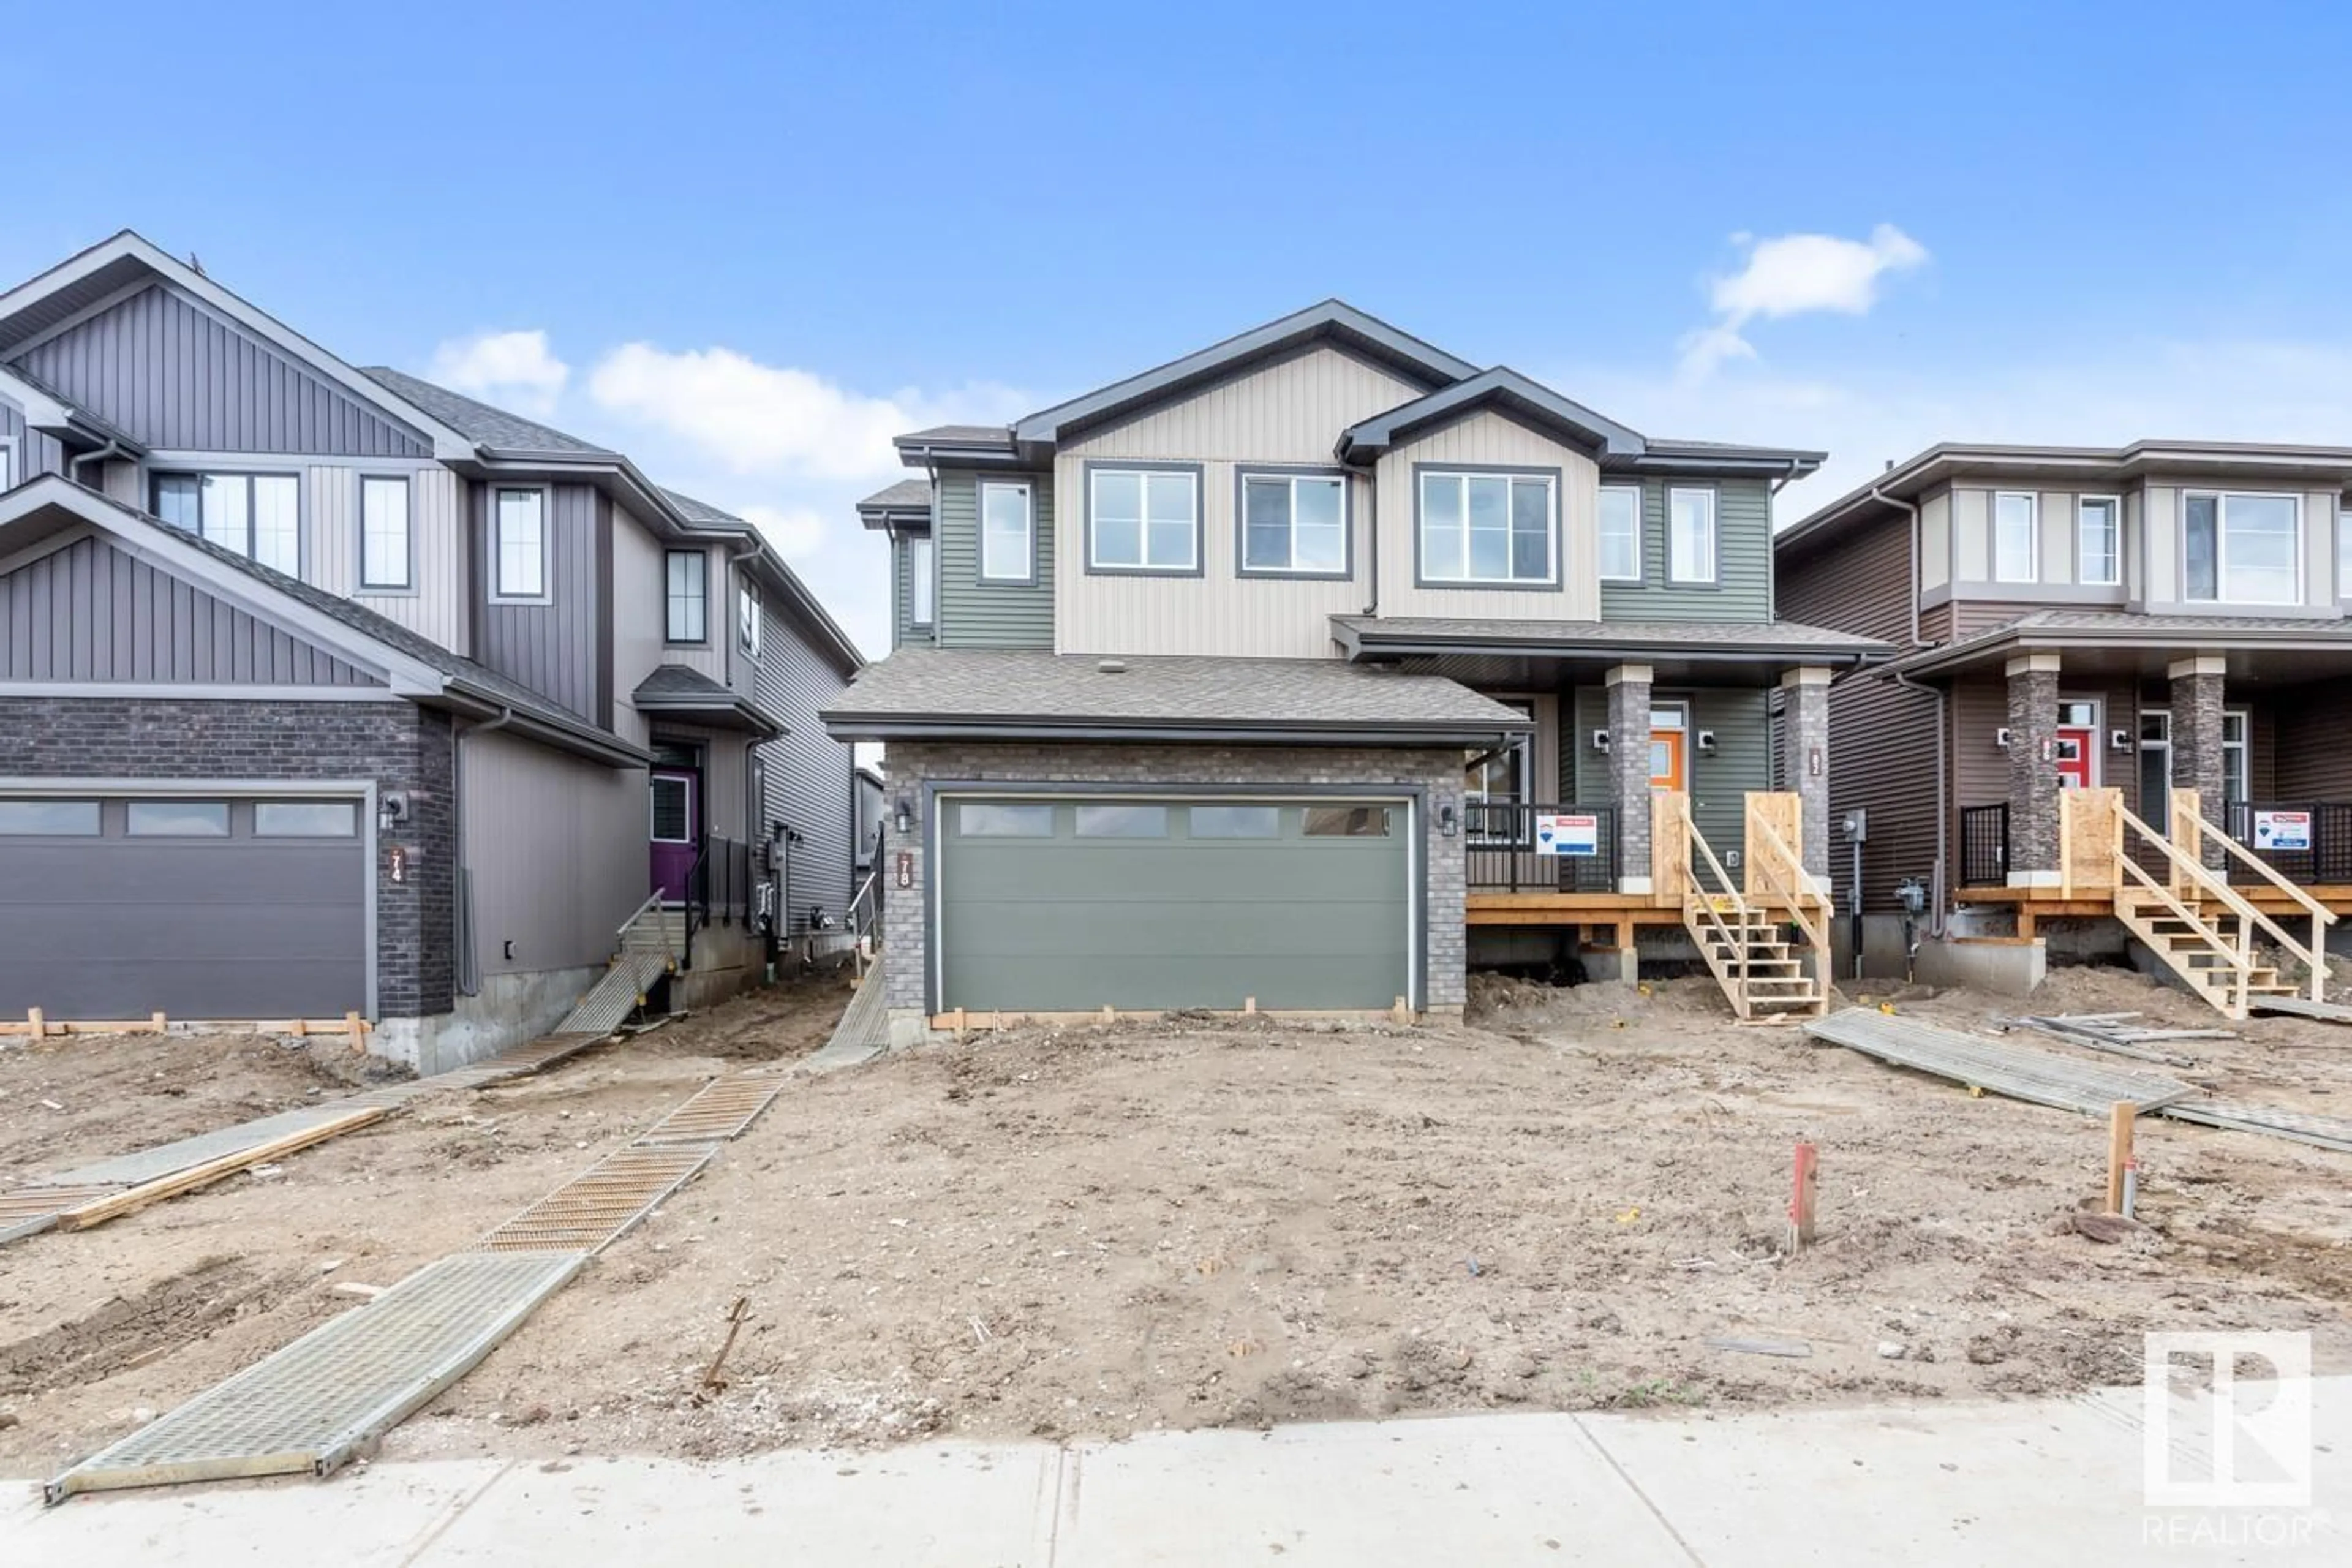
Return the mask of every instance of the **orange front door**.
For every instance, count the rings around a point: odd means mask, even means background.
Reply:
[[[1685,748],[1686,731],[1677,729],[1654,729],[1651,737],[1651,785],[1654,789],[1682,792],[1686,784]]]
[[[2094,729],[2062,727],[2056,732],[2055,763],[2062,788],[2094,788],[2093,760],[2097,732]]]

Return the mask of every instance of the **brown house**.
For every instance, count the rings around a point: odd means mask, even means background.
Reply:
[[[2144,441],[2121,448],[1938,445],[1781,531],[1775,542],[1781,613],[1795,620],[1879,638],[1905,651],[1832,691],[1832,817],[1849,837],[1835,853],[1844,871],[1859,812],[1862,938],[1872,968],[1900,964],[1905,882],[1919,883],[1927,931],[1997,929],[2032,936],[2052,917],[2093,919],[2092,941],[2130,931],[2185,968],[2223,972],[2258,991],[2268,982],[2247,947],[2309,932],[2315,911],[2352,908],[2352,583],[2343,521],[2352,448]]]

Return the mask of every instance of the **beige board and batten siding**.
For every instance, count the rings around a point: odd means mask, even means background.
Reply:
[[[2115,584],[2090,584],[2080,581],[2080,504],[2087,496],[2119,498],[2126,501],[2118,519],[2118,549],[2126,563],[2137,558],[2138,510],[2129,485],[2055,491],[2024,484],[2014,486],[1958,486],[1931,498],[1928,504],[1947,500],[1951,524],[1950,587],[1955,597],[2011,602],[2122,606],[2130,594],[2128,570]],[[2032,580],[1996,580],[1993,530],[1994,496],[1998,494],[2030,494],[2036,504],[2037,552]],[[1923,565],[1923,588],[1942,585],[1927,578]]]
[[[938,595],[934,609],[940,647],[1053,648],[1056,618],[1055,589],[1057,557],[1055,486],[1050,475],[1039,473],[977,475],[967,471],[941,474],[937,481]],[[1026,485],[1031,495],[1034,583],[983,582],[980,575],[978,489],[982,482]]]
[[[304,574],[312,584],[352,600],[457,653],[470,654],[467,552],[466,548],[467,482],[447,468],[312,465],[303,474],[302,520]],[[366,593],[361,586],[361,481],[364,477],[404,478],[408,481],[412,588],[407,592]]]
[[[1492,411],[1482,411],[1391,450],[1376,465],[1379,518],[1380,612],[1384,616],[1590,621],[1599,618],[1597,510],[1599,469],[1591,458]],[[1560,584],[1552,588],[1423,586],[1417,584],[1415,467],[1423,465],[1463,469],[1534,468],[1559,470]]]
[[[614,951],[617,929],[651,890],[646,772],[604,767],[511,735],[493,731],[470,733],[463,740],[463,858],[470,876],[476,949],[482,974],[571,969],[604,963]]]
[[[1919,587],[1922,591],[1947,586],[1952,582],[1953,536],[1952,501],[1948,489],[1926,496],[1919,504]]]
[[[1257,369],[1070,443],[1056,455],[1055,485],[1070,519],[1070,543],[1055,564],[1060,600],[1056,646],[1062,653],[1180,654],[1298,658],[1333,657],[1329,616],[1363,612],[1368,597],[1367,534],[1370,485],[1356,478],[1347,487],[1351,574],[1349,579],[1241,576],[1236,537],[1237,470],[1247,467],[1328,467],[1339,435],[1351,426],[1423,395],[1424,389],[1338,349],[1320,346]],[[1202,465],[1202,574],[1161,576],[1088,574],[1085,535],[1087,466],[1122,459]]]

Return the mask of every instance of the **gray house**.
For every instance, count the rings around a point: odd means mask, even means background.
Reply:
[[[1820,454],[1645,437],[1505,367],[1483,369],[1336,300],[1314,306],[1003,426],[943,426],[898,438],[910,477],[860,503],[861,521],[890,542],[895,649],[824,711],[834,735],[886,744],[887,989],[899,1024],[943,1015],[1160,1008],[1457,1010],[1471,963],[1528,961],[1630,977],[1641,953],[1706,957],[1742,1013],[1814,1005],[1828,865],[1826,695],[1832,678],[1887,649],[1881,641],[1778,618],[1769,497]]]
[[[852,889],[856,793],[850,748],[824,736],[815,716],[860,667],[860,654],[749,522],[652,484],[626,457],[391,370],[356,369],[127,231],[0,295],[0,1015],[62,1019],[369,1017],[377,1049],[430,1069],[471,1058],[555,1025],[621,955],[688,1000],[755,981],[782,951],[839,942]]]

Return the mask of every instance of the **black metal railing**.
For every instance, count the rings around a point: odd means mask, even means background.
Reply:
[[[2230,836],[2290,881],[2305,886],[2352,884],[2352,803],[2319,801],[2231,803],[2222,825]],[[2242,884],[2261,879],[2251,868],[2232,861],[2231,879]]]
[[[753,876],[751,846],[723,836],[707,836],[699,846],[687,879],[682,967],[692,969],[695,932],[719,920],[750,921],[753,895]]]
[[[1612,808],[1530,803],[1467,802],[1464,805],[1462,829],[1465,838],[1467,887],[1474,890],[1608,892],[1618,887],[1620,853],[1615,814]]]
[[[1958,835],[1960,886],[1971,888],[2005,886],[2007,881],[2010,855],[2010,808],[2006,802],[1960,808]]]

